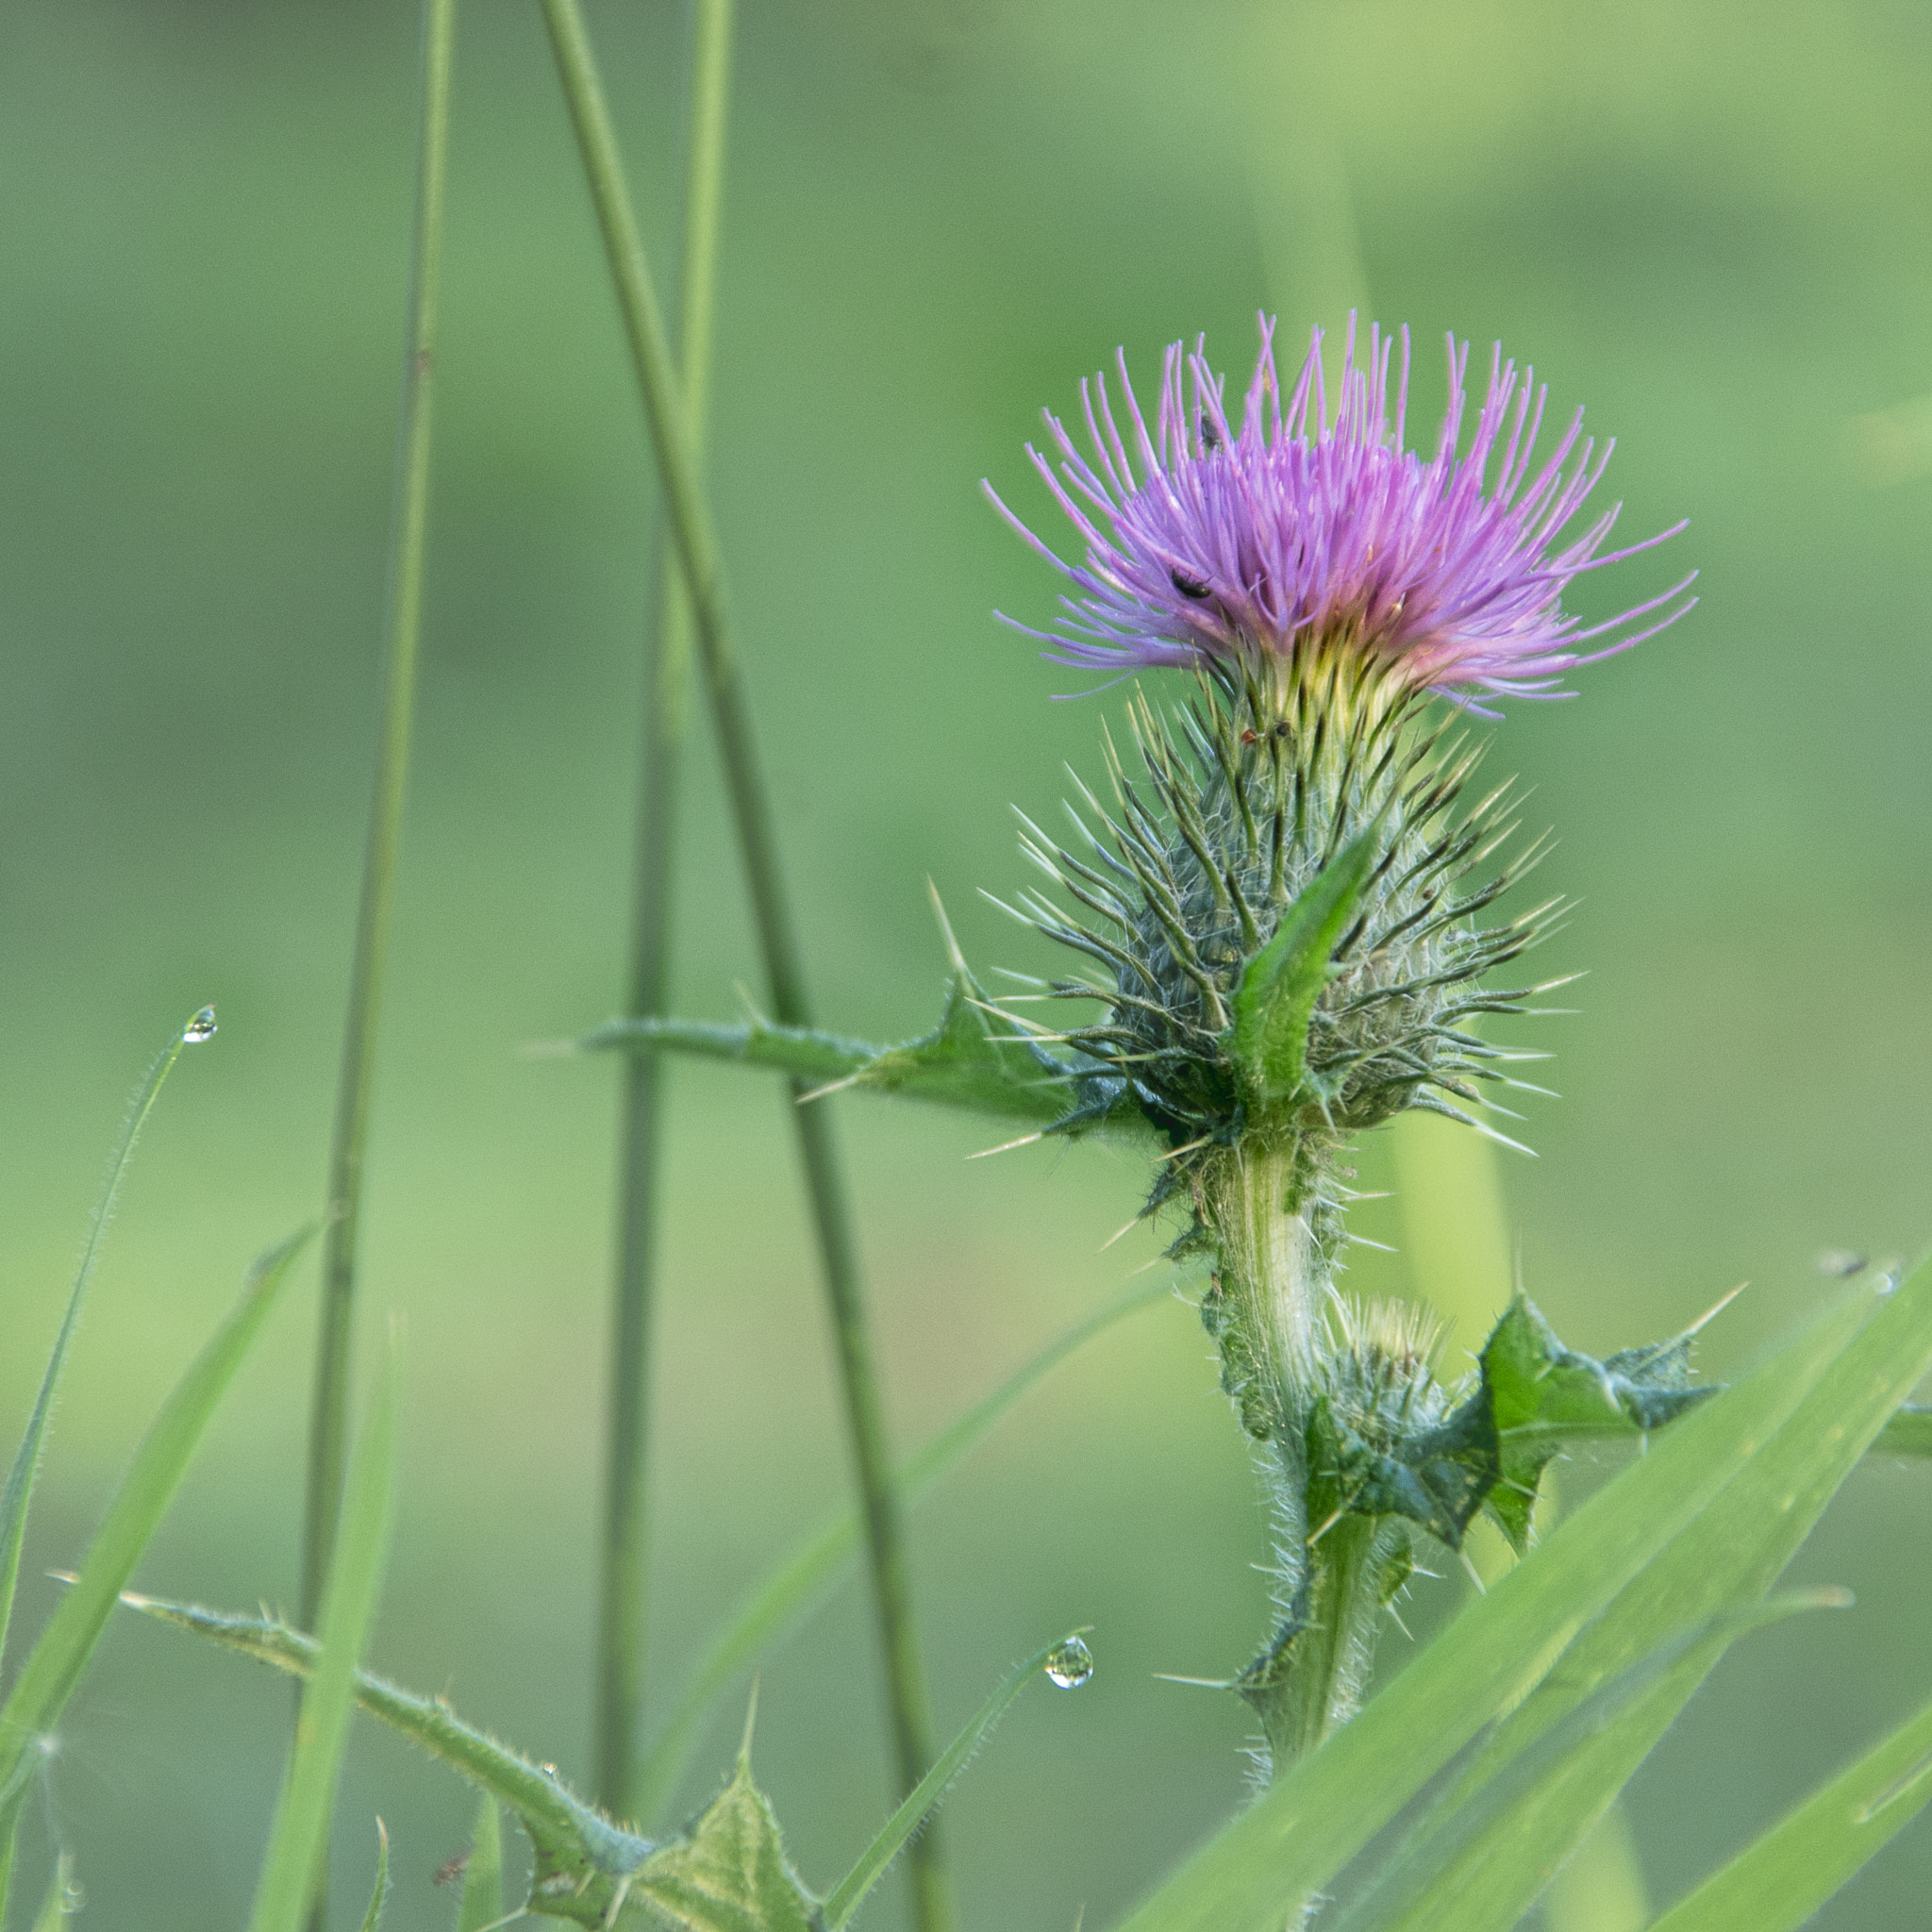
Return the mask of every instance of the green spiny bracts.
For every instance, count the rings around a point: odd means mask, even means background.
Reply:
[[[1207,1314],[1223,1350],[1224,1380],[1251,1435],[1299,1426],[1309,1330],[1344,1241],[1338,1158],[1347,1137],[1416,1105],[1469,1120],[1478,1082],[1501,1080],[1508,1056],[1470,1030],[1477,1014],[1518,1011],[1531,989],[1495,990],[1479,983],[1542,936],[1559,909],[1555,901],[1491,926],[1480,917],[1540,855],[1541,845],[1487,870],[1515,828],[1507,786],[1465,808],[1461,800],[1480,756],[1374,658],[1342,639],[1286,660],[1202,674],[1194,702],[1165,718],[1139,695],[1129,710],[1138,773],[1108,745],[1111,808],[1083,786],[1079,855],[1056,844],[1029,820],[1024,848],[1081,910],[1070,914],[1039,894],[1024,895],[1020,915],[1095,962],[1107,975],[1051,981],[1046,997],[1105,1001],[1105,1018],[1059,1036],[1090,1063],[1091,1108],[1129,1092],[1169,1142],[1148,1209],[1180,1199],[1192,1209],[1186,1241],[1213,1248],[1223,1265]]]

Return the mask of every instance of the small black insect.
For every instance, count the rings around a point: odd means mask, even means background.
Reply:
[[[1195,601],[1206,600],[1211,593],[1210,585],[1177,567],[1173,567],[1170,572],[1170,577],[1174,589],[1182,595]]]

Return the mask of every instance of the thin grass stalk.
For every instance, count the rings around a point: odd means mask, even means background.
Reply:
[[[688,594],[774,1014],[784,1024],[810,1024],[797,941],[777,860],[771,810],[736,661],[716,535],[699,487],[688,420],[591,46],[576,0],[543,0],[545,18],[591,189],[652,437],[670,528]],[[791,1082],[794,1120],[837,1345],[858,1483],[865,1513],[874,1593],[901,1784],[907,1793],[915,1789],[931,1760],[930,1722],[911,1617],[900,1524],[845,1199],[824,1105],[796,1106],[805,1089]],[[943,1932],[953,1919],[932,1834],[915,1844],[912,1868],[917,1922],[924,1932]]]
[[[419,653],[431,454],[431,418],[456,0],[425,0],[421,67],[420,137],[407,355],[403,378],[390,559],[385,667],[378,741],[330,1158],[321,1320],[308,1452],[300,1602],[301,1625],[313,1629],[330,1563],[344,1481],[358,1228],[372,1088],[408,773]]]
[[[648,1452],[650,1350],[658,1234],[657,1187],[660,1159],[662,1060],[650,1053],[628,1058],[624,1085],[602,1557],[593,1721],[595,1794],[616,1816],[637,1816],[639,1742],[646,1677],[648,1546]],[[626,1013],[639,1018],[663,1014],[673,926],[673,863],[683,747],[688,724],[692,618],[673,548],[661,529],[656,546],[657,593],[645,643],[643,720]],[[692,11],[678,335],[694,458],[701,456],[710,378],[715,275],[727,115],[733,0],[696,0]]]

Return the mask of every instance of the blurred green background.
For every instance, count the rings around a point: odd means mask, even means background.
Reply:
[[[1023,458],[1040,408],[1124,344],[1137,371],[1204,328],[1216,361],[1244,377],[1256,308],[1281,308],[1285,337],[1361,299],[1421,343],[1424,417],[1444,328],[1523,358],[1619,440],[1625,529],[1693,520],[1663,558],[1587,581],[1578,608],[1605,616],[1694,563],[1702,608],[1558,706],[1515,708],[1493,754],[1561,843],[1539,879],[1581,899],[1548,972],[1587,969],[1574,1018],[1542,1024],[1562,1102],[1504,1171],[1529,1290],[1575,1344],[1593,1350],[1676,1327],[1740,1278],[1753,1291],[1718,1324],[1706,1363],[1723,1373],[1824,1292],[1816,1254],[1917,1252],[1932,1234],[1932,14],[1921,4],[1357,4],[1343,8],[920,0],[746,9],[739,62],[720,308],[715,495],[820,1008],[836,1025],[898,1038],[927,1024],[942,974],[924,879],[930,873],[980,965],[1041,966],[1044,949],[975,897],[1024,877],[1007,806],[1040,814],[1091,773],[1119,695],[1053,704],[1082,682],[993,623],[994,606],[1041,622],[1050,575],[1002,529],[976,491],[1046,515]],[[221,1036],[189,1057],[145,1142],[71,1365],[28,1572],[70,1562],[149,1413],[228,1301],[248,1257],[316,1211],[321,1191],[370,761],[412,165],[415,12],[409,6],[23,1],[0,15],[0,1436],[11,1433],[37,1375],[124,1095],[171,1025],[219,1003]],[[620,986],[652,493],[639,412],[534,5],[477,4],[460,24],[427,656],[365,1223],[363,1341],[408,1322],[403,1524],[375,1658],[534,1754],[583,1772],[615,1067],[521,1050],[609,1014]],[[1178,1303],[1114,1331],[1038,1391],[916,1519],[917,1589],[943,1729],[1019,1655],[1075,1621],[1096,1624],[1094,1682],[1029,1694],[945,1815],[970,1924],[1097,1929],[1240,1801],[1242,1712],[1151,1674],[1239,1665],[1262,1633],[1265,1551],[1205,1339]],[[773,1547],[836,1506],[846,1469],[787,1125],[769,1084],[680,1067],[655,1427],[659,1449],[654,1667],[666,1686]],[[965,1162],[993,1136],[944,1116],[840,1103],[897,1440],[909,1446],[1118,1288],[1154,1241],[1101,1242],[1137,1205],[1138,1162],[1077,1148]],[[1753,1638],[1632,1788],[1630,1808],[1654,1895],[1667,1899],[1932,1680],[1932,1475],[1861,1472],[1800,1562],[1857,1591],[1851,1617]],[[239,1924],[280,1762],[283,1687],[161,1628],[119,1628],[71,1711],[42,1806],[29,1815],[30,1882],[56,1837],[77,1849],[90,1924]],[[288,1310],[246,1371],[140,1580],[145,1588],[242,1607],[293,1587],[312,1298]],[[866,1605],[851,1582],[768,1664],[758,1760],[807,1877],[823,1886],[863,1843],[888,1801]],[[395,1842],[397,1932],[452,1923],[429,1875],[467,1834],[469,1801],[449,1777],[381,1735],[358,1735],[338,1827],[339,1917],[366,1890],[375,1813]],[[675,192],[681,25],[672,5],[594,6],[591,16],[660,254]],[[687,814],[679,1005],[725,1017],[757,981],[708,751]],[[1820,1922],[1836,1929],[1923,1926],[1932,1840],[1907,1836]],[[742,1707],[724,1710],[687,1797],[719,1772]],[[1421,1587],[1411,1622],[1440,1621],[1465,1586]],[[1367,1257],[1355,1280],[1401,1288],[1404,1257]]]

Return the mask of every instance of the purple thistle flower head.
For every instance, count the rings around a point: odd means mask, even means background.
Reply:
[[[1391,376],[1397,339],[1373,327],[1360,363],[1352,316],[1337,407],[1330,417],[1317,331],[1292,392],[1282,396],[1265,316],[1260,354],[1236,430],[1223,405],[1223,381],[1196,351],[1167,350],[1157,418],[1150,430],[1119,357],[1128,437],[1122,434],[1104,375],[1081,386],[1091,458],[1049,412],[1059,466],[1029,444],[1028,454],[1087,545],[1082,563],[1063,560],[985,487],[1008,522],[1072,581],[1070,635],[1035,631],[1058,662],[1125,673],[1144,666],[1196,666],[1282,691],[1302,665],[1341,653],[1370,658],[1399,691],[1441,693],[1477,711],[1489,696],[1557,695],[1563,673],[1634,645],[1685,613],[1694,571],[1670,591],[1588,629],[1560,608],[1564,591],[1579,575],[1657,545],[1685,525],[1603,555],[1621,505],[1571,532],[1611,452],[1581,438],[1581,410],[1539,466],[1534,463],[1547,393],[1495,350],[1470,448],[1459,456],[1469,345],[1448,339],[1449,405],[1431,458],[1404,445],[1410,346],[1405,326],[1391,416]]]

